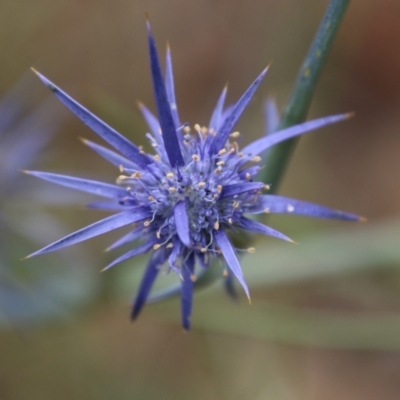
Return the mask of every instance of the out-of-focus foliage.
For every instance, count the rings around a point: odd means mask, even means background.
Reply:
[[[241,300],[237,306],[210,288],[198,294],[194,310],[195,322],[191,334],[182,334],[174,302],[149,306],[139,322],[132,325],[127,318],[130,302],[142,272],[142,262],[128,263],[103,274],[91,273],[91,283],[99,280],[105,293],[86,315],[66,324],[47,324],[19,335],[3,330],[0,336],[0,397],[5,400],[18,398],[43,399],[151,399],[276,399],[280,400],[353,399],[370,400],[380,398],[397,400],[400,392],[398,341],[398,294],[400,290],[397,245],[399,238],[397,223],[400,210],[400,134],[400,58],[397,45],[400,5],[398,1],[352,0],[318,87],[309,117],[352,111],[357,112],[354,119],[324,134],[303,138],[290,164],[278,193],[360,213],[370,221],[353,230],[302,219],[271,218],[268,223],[297,240],[300,245],[279,244],[272,240],[256,243],[257,253],[244,259],[244,273],[252,283],[252,306]],[[173,50],[178,99],[183,120],[205,124],[221,87],[229,80],[230,102],[237,98],[254,75],[273,59],[267,82],[237,127],[247,144],[263,131],[260,109],[267,94],[275,94],[280,110],[285,104],[300,66],[327,4],[319,0],[295,1],[172,0],[167,2],[144,0],[135,2],[79,0],[3,0],[0,5],[0,93],[5,93],[14,81],[33,65],[134,141],[144,136],[145,127],[137,117],[136,99],[152,105],[145,40],[144,11],[148,11],[159,38],[167,37]],[[108,173],[111,180],[115,174],[75,139],[79,136],[91,138],[89,130],[72,120],[50,146],[57,157],[46,161],[46,169],[80,173],[75,159],[86,160],[94,179]],[[65,211],[65,207],[40,208],[68,225],[68,231],[96,219],[82,216],[81,210]],[[123,121],[103,102],[100,106],[99,91],[123,104],[129,111]],[[16,267],[49,274],[54,263],[47,258],[38,260],[38,266],[16,263]],[[16,260],[38,247],[30,243],[27,251],[13,240],[12,254]],[[84,248],[95,254],[108,242],[99,239]],[[260,275],[250,264],[260,259],[265,274]],[[76,268],[56,266],[74,279]],[[104,254],[96,265],[105,265],[111,256]],[[48,282],[55,292],[66,285],[56,286]],[[37,82],[34,90],[45,92]],[[59,261],[72,252],[61,253]],[[258,327],[259,314],[265,322]]]
[[[37,246],[52,237],[62,234],[63,229],[59,223],[47,213],[43,206],[34,201],[39,195],[44,198],[39,187],[35,188],[29,184],[19,169],[32,165],[40,157],[45,157],[44,147],[65,123],[65,114],[52,99],[48,98],[37,105],[32,95],[33,90],[30,77],[24,76],[3,98],[0,104],[0,319],[0,325],[18,326],[18,324],[37,323],[45,318],[63,316],[69,309],[79,306],[92,297],[97,283],[92,279],[90,269],[85,265],[85,259],[70,255],[63,259],[54,257],[44,261],[21,264],[20,258],[29,252],[33,243]],[[47,197],[52,201],[55,193],[47,192]]]

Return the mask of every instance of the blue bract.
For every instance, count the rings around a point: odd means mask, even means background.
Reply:
[[[139,245],[118,258],[104,269],[137,255],[153,250],[133,305],[132,319],[137,317],[146,301],[154,281],[163,265],[177,273],[181,280],[182,326],[189,330],[192,308],[193,286],[196,264],[206,270],[216,256],[225,259],[228,277],[235,276],[249,298],[249,292],[235,250],[228,237],[230,230],[246,230],[289,240],[286,236],[245,216],[264,212],[301,214],[306,216],[350,220],[360,220],[357,216],[313,204],[278,196],[262,194],[269,187],[260,182],[252,182],[259,169],[259,154],[276,144],[312,130],[347,119],[347,114],[326,117],[301,124],[263,137],[240,150],[235,140],[239,134],[232,129],[263,79],[267,69],[259,75],[233,107],[224,110],[225,88],[222,93],[214,110],[208,127],[194,126],[194,133],[188,125],[181,125],[176,104],[170,52],[167,48],[165,77],[162,73],[154,40],[148,23],[149,52],[152,80],[158,119],[143,105],[139,106],[151,132],[147,136],[156,155],[147,155],[138,147],[88,111],[42,75],[36,72],[39,77],[70,110],[118,152],[113,151],[92,142],[84,141],[88,146],[120,169],[121,173],[115,185],[101,182],[42,172],[30,171],[31,175],[65,186],[98,195],[110,200],[92,203],[90,207],[115,211],[116,213],[65,237],[32,254],[37,255],[60,249],[126,225],[134,225],[134,229],[109,248],[114,248],[126,243],[140,240]]]

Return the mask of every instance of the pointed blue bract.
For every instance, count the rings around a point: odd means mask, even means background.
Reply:
[[[276,195],[263,195],[259,197],[256,205],[246,211],[251,214],[256,214],[265,212],[268,213],[284,213],[301,215],[310,217],[336,219],[354,221],[361,221],[360,217],[354,214],[349,213],[336,210],[316,204]]]
[[[122,199],[128,195],[128,192],[123,187],[109,184],[97,181],[72,177],[64,175],[43,172],[37,171],[25,171],[29,174],[48,181],[67,187],[77,190],[113,199]]]
[[[229,239],[225,233],[222,229],[218,230],[219,231],[214,231],[214,237],[217,243],[221,250],[223,256],[229,268],[238,280],[242,286],[248,298],[250,299],[249,291],[246,283],[244,279],[241,267],[231,243],[230,243]]]
[[[167,97],[168,101],[170,105],[172,115],[176,128],[179,128],[181,124],[180,123],[175,95],[174,80],[173,76],[172,59],[170,50],[168,45],[166,53],[166,64],[165,81],[165,85]],[[181,135],[178,130],[177,133],[179,139]]]
[[[189,221],[186,209],[185,201],[181,201],[175,204],[174,213],[176,228],[179,237],[182,242],[185,246],[190,247],[191,245],[190,235],[189,228]]]
[[[214,132],[217,132],[220,126],[222,117],[223,109],[227,92],[227,87],[225,87],[222,92],[219,98],[215,108],[212,114],[212,116],[209,124],[209,128],[214,130]]]
[[[290,238],[276,230],[265,225],[257,221],[252,220],[245,217],[242,217],[238,223],[239,226],[244,229],[247,230],[257,233],[270,236],[287,241],[292,242],[293,242]]]
[[[88,226],[70,234],[47,246],[38,251],[31,254],[30,257],[58,250],[65,247],[84,241],[94,237],[141,220],[149,217],[149,211],[140,209],[130,212],[122,212],[96,222]]]
[[[119,168],[121,167],[135,169],[137,168],[137,165],[131,161],[120,155],[98,144],[91,141],[85,139],[81,141],[86,145],[112,164]]]
[[[183,166],[185,163],[180,148],[180,146],[177,134],[177,127],[174,122],[167,96],[156,47],[154,39],[152,35],[149,22],[147,23],[150,61],[151,72],[154,94],[157,110],[165,147],[171,167],[176,167]]]
[[[353,114],[342,114],[338,115],[330,116],[310,121],[275,132],[274,135],[268,135],[255,141],[243,148],[242,153],[255,156],[261,153],[267,149],[279,143],[292,138],[322,127],[348,119]]]
[[[90,128],[116,149],[138,165],[144,169],[150,161],[147,156],[141,154],[140,149],[112,128],[74,100],[53,83],[46,78],[41,74],[36,71],[35,72],[42,81],[59,99],[63,104],[67,107]]]
[[[156,140],[159,145],[163,145],[163,139],[161,133],[161,128],[159,122],[152,112],[143,104],[139,102],[139,108],[147,124],[150,129],[152,134]]]
[[[106,251],[110,251],[118,247],[122,246],[126,244],[134,241],[140,238],[143,234],[143,226],[139,226],[130,232],[126,234],[106,248]]]
[[[182,250],[183,245],[179,238],[176,235],[172,243],[173,247],[171,253],[168,258],[168,260],[169,268],[174,271],[182,278],[181,271],[180,273],[180,268],[177,262],[179,257],[181,256]],[[179,292],[180,289],[180,285],[177,285],[178,289]]]
[[[264,184],[260,182],[247,182],[245,183],[240,183],[224,186],[221,193],[220,198],[221,199],[227,198],[236,195],[252,191],[256,192],[264,188]]]
[[[194,268],[195,260],[194,253],[191,253],[182,268],[181,298],[181,305],[182,325],[185,330],[190,330],[190,319],[192,311],[193,291],[193,285],[192,276],[194,273]]]
[[[153,240],[145,242],[132,250],[129,251],[123,255],[119,257],[109,264],[102,270],[105,271],[109,269],[117,264],[122,262],[128,259],[147,252],[152,248],[155,243],[156,245],[157,239],[153,237]]]
[[[246,91],[233,108],[231,112],[226,118],[218,129],[217,133],[211,145],[210,150],[210,154],[215,154],[219,152],[225,144],[234,126],[254,94],[260,84],[268,69],[268,66],[257,78]]]
[[[86,208],[91,209],[93,209],[105,211],[126,211],[137,206],[138,205],[127,205],[109,201],[95,201],[97,202],[92,202],[85,204]]]
[[[135,320],[144,305],[159,271],[159,266],[165,261],[159,258],[156,252],[151,258],[147,266],[141,282],[139,288],[136,298],[134,302],[131,314],[131,319]]]

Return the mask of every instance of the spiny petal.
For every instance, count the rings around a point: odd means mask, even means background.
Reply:
[[[174,80],[173,76],[172,59],[170,50],[169,45],[167,45],[166,56],[166,63],[165,82],[165,86],[166,90],[167,98],[169,102],[174,122],[176,127],[180,127],[180,122],[175,95]],[[177,132],[177,135],[180,135],[180,132]]]
[[[159,122],[152,112],[143,104],[139,102],[138,106],[152,134],[156,140],[158,144],[163,145],[163,139],[161,133],[161,128]]]
[[[237,223],[238,226],[244,229],[254,232],[274,237],[280,239],[288,241],[293,243],[293,242],[290,238],[283,234],[257,221],[252,220],[245,217],[242,217]]]
[[[242,286],[248,298],[250,299],[249,291],[246,283],[244,279],[240,264],[238,260],[234,250],[227,236],[224,231],[221,229],[214,232],[214,237],[217,243],[228,266],[233,273],[236,277]]]
[[[215,135],[219,129],[220,129],[221,125],[231,113],[234,108],[234,105],[229,105],[229,106],[222,110],[222,113],[220,117],[218,128],[214,135],[209,135],[207,136],[205,141],[203,155],[206,154],[211,154],[210,149],[213,144],[214,138],[215,140]]]
[[[195,257],[193,251],[183,265],[182,270],[182,277],[183,279],[181,285],[181,305],[182,325],[187,332],[190,328],[190,319],[192,311],[193,291],[193,282],[192,277],[194,273]]]
[[[139,209],[138,210],[116,214],[96,222],[86,227],[74,232],[39,250],[26,257],[29,258],[37,255],[55,251],[60,249],[86,240],[102,234],[147,218],[150,214],[147,210]]]
[[[242,149],[242,153],[254,156],[279,143],[292,138],[303,134],[322,127],[348,119],[354,114],[348,112],[347,114],[343,114],[325,117],[310,121],[275,132],[273,135],[269,135],[257,140]]]
[[[145,253],[150,250],[157,241],[157,237],[155,237],[150,240],[129,251],[123,255],[119,257],[109,264],[104,268],[103,268],[102,272],[107,270],[119,263],[120,263],[128,259],[136,256],[140,254]]]
[[[122,187],[97,181],[72,177],[64,175],[43,172],[37,171],[23,171],[26,173],[51,182],[67,187],[89,193],[109,198],[116,199],[121,199],[127,196],[128,192]]]
[[[173,240],[173,247],[170,256],[168,257],[168,261],[169,267],[181,276],[180,269],[180,268],[176,263],[176,262],[178,258],[181,254],[182,247],[182,243],[178,236],[175,236]],[[180,285],[178,285],[178,290],[180,289]]]
[[[147,22],[151,74],[154,94],[158,115],[164,141],[164,145],[168,156],[169,161],[172,167],[177,167],[185,165],[180,146],[177,134],[177,127],[174,122],[167,96],[156,47],[154,39],[151,30],[149,22]]]
[[[220,122],[221,122],[221,125],[225,120],[232,112],[235,106],[235,104],[231,104],[229,105],[223,109],[223,110]]]
[[[143,234],[143,226],[139,226],[139,227],[128,233],[120,238],[109,246],[107,247],[105,251],[110,251],[125,244],[136,240],[142,236]]]
[[[93,150],[97,153],[102,157],[117,167],[121,166],[127,168],[136,169],[137,165],[131,161],[120,155],[98,144],[88,140],[82,138],[82,142]]]
[[[224,186],[221,193],[220,198],[221,199],[231,197],[240,194],[252,191],[257,191],[261,190],[265,186],[263,183],[257,182],[246,182],[244,183],[240,183],[228,185]]]
[[[215,129],[213,130],[216,131],[219,129],[221,122],[224,104],[227,92],[227,86],[225,86],[219,98],[215,108],[212,115],[209,125],[210,130],[211,129]]]
[[[332,219],[336,219],[354,221],[361,221],[363,218],[353,214],[332,209],[327,207],[312,203],[275,195],[263,195],[259,197],[256,205],[250,209],[245,211],[251,214],[255,214],[264,212],[277,213],[285,213],[301,215],[312,217]]]
[[[132,208],[138,206],[133,204],[131,205],[126,205],[117,203],[119,202],[98,201],[96,202],[92,202],[85,205],[87,209],[94,209],[106,211],[128,211],[130,206]]]
[[[189,220],[186,209],[186,205],[185,201],[180,201],[175,204],[174,211],[175,222],[177,233],[180,239],[185,246],[189,247],[191,246],[189,226]]]
[[[159,267],[163,262],[165,260],[160,260],[156,252],[151,258],[147,266],[141,282],[139,288],[136,298],[134,302],[131,315],[131,319],[134,320],[136,319],[145,303],[154,282],[157,276],[159,271]]]
[[[211,145],[210,150],[210,155],[217,153],[225,144],[234,126],[237,121],[260,84],[268,69],[268,66],[257,78],[246,91],[235,105],[232,111],[226,118],[218,130],[217,134],[214,139]]]
[[[59,99],[64,105],[68,108],[90,128],[122,154],[124,155],[140,167],[145,168],[150,162],[149,158],[140,152],[140,149],[112,128],[89,111],[74,100],[67,94],[37,71],[33,70],[41,80]]]

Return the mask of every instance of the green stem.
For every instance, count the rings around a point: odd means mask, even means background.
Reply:
[[[305,120],[311,103],[316,86],[319,77],[334,39],[342,20],[350,0],[331,0],[329,4],[324,17],[299,72],[292,94],[284,110],[278,126],[278,130],[297,124]],[[267,155],[262,181],[272,185],[272,191],[276,191],[290,157],[293,151],[298,139],[292,139],[274,147]]]

